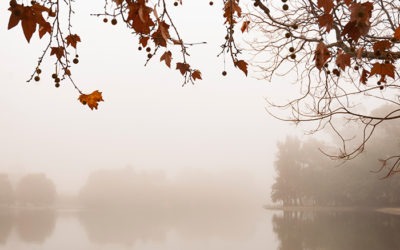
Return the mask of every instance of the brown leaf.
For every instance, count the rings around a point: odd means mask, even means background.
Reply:
[[[360,4],[362,3],[353,2],[349,8],[351,12],[350,17],[350,21],[345,26],[341,34],[343,36],[347,35],[352,38],[356,43],[361,36],[365,36],[368,32],[370,28],[371,24],[370,19],[372,15],[373,5],[371,2],[367,2]]]
[[[37,3],[33,3],[32,6],[25,6],[17,4],[16,1],[11,1],[12,6],[7,10],[11,10],[11,14],[8,25],[8,30],[18,25],[21,20],[21,24],[23,31],[24,35],[29,43],[33,34],[36,30],[36,26],[39,25],[39,34],[40,38],[46,33],[51,33],[51,27],[50,23],[45,20],[42,15],[42,12],[48,12],[50,17],[51,12],[52,13],[50,9]]]
[[[188,72],[190,69],[190,65],[186,63],[177,63],[176,65],[176,69],[177,69],[182,73],[180,74],[185,75],[187,71]]]
[[[33,34],[36,30],[36,24],[35,17],[33,13],[31,8],[27,7],[25,7],[24,14],[24,16],[21,22],[22,28],[23,28],[23,32],[29,44],[31,38]]]
[[[356,22],[350,22],[346,24],[343,29],[341,35],[342,36],[348,35],[350,38],[357,42],[360,37],[361,37],[361,33],[358,27]]]
[[[344,0],[344,1],[347,6],[351,6],[349,5],[351,4],[353,0]]]
[[[194,70],[192,74],[193,75],[191,75],[193,80],[199,79],[202,80],[201,73],[199,70]]]
[[[130,3],[129,2],[128,9],[127,23],[131,25],[135,32],[141,34],[150,34],[151,30],[151,29],[155,24],[151,18],[149,13],[152,13],[152,8],[146,6],[144,1],[140,1],[136,2]]]
[[[78,99],[83,105],[85,105],[87,104],[91,110],[99,108],[98,107],[98,102],[104,101],[102,97],[102,92],[100,92],[97,90],[88,95],[84,94],[81,94]]]
[[[365,86],[367,83],[368,77],[370,73],[370,72],[364,69],[363,70],[360,78],[360,82],[364,84]]]
[[[235,12],[239,18],[240,17],[242,12],[240,7],[238,4],[238,0],[227,0],[225,3],[224,7],[224,11],[225,23],[232,25],[236,23],[235,16]]]
[[[52,28],[50,24],[51,23],[46,22],[46,23],[40,25],[39,28],[39,37],[41,38],[47,33],[51,34]]]
[[[336,62],[337,66],[343,70],[344,71],[346,67],[350,67],[350,61],[351,57],[350,55],[346,53],[341,50],[340,49],[336,58]]]
[[[166,47],[167,45],[167,41],[170,37],[170,35],[168,31],[169,27],[169,25],[164,22],[160,22],[158,27],[157,31],[152,34],[152,36],[151,36],[155,44],[161,46]]]
[[[395,39],[400,40],[400,27],[399,27],[395,29],[394,36]]]
[[[67,46],[71,45],[73,47],[76,49],[77,43],[82,41],[81,40],[80,37],[76,34],[71,34],[66,37]]]
[[[389,63],[374,63],[372,69],[371,67],[371,72],[370,76],[372,76],[376,74],[381,76],[382,79],[384,79],[386,75],[394,79],[395,66],[393,64]]]
[[[51,51],[50,55],[54,55],[58,58],[56,59],[61,59],[61,57],[65,56],[64,51],[65,53],[65,48],[63,47],[51,47]]]
[[[149,39],[149,37],[142,37],[144,36],[140,37],[139,42],[143,47],[146,47]]]
[[[333,26],[333,18],[332,14],[326,13],[319,17],[318,18],[318,23],[320,28],[325,27],[327,32],[330,32]]]
[[[368,20],[371,18],[372,14],[373,7],[373,3],[369,2],[361,3],[353,2],[350,7],[349,10],[351,11],[350,20],[350,21],[354,21],[358,24],[370,25],[370,21]]]
[[[14,27],[18,25],[19,21],[23,18],[24,14],[24,7],[21,5],[17,4],[13,7],[11,7],[7,10],[11,11],[11,13],[8,25],[8,29],[12,29]]]
[[[317,4],[318,8],[322,8],[324,9],[324,13],[326,14],[330,13],[334,6],[333,0],[318,0]]]
[[[314,58],[316,63],[316,66],[320,71],[326,62],[330,57],[330,53],[326,46],[323,42],[319,42],[316,49]]]
[[[248,31],[248,27],[250,23],[250,21],[244,21],[242,24],[241,28],[241,32],[244,33],[246,31]]]
[[[113,0],[111,1],[115,2],[118,6],[122,4],[124,0]]]
[[[381,40],[383,41],[379,41],[373,44],[373,48],[374,52],[380,51],[378,52],[384,52],[392,47],[392,43],[390,41],[386,40]]]
[[[248,63],[243,60],[239,60],[234,63],[236,67],[237,67],[242,71],[244,72],[247,77],[248,72],[247,67]]]
[[[160,57],[160,61],[163,61],[164,60],[166,65],[170,68],[171,67],[172,53],[169,51],[167,51]]]
[[[44,12],[47,12],[49,14],[52,12],[51,9],[48,8],[39,4],[40,3],[35,2],[31,7],[27,7],[27,8],[31,8],[35,13],[37,15],[41,15],[43,11]]]

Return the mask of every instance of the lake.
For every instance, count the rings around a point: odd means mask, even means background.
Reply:
[[[259,208],[252,210],[246,210],[234,211],[230,209],[211,211],[172,211],[164,212],[148,210],[144,211],[133,210],[129,211],[85,211],[21,210],[17,211],[1,210],[0,215],[0,250],[32,250],[36,249],[53,250],[124,250],[128,249],[177,250],[181,249],[190,250],[219,250],[223,249],[236,250],[240,249],[287,250],[334,250],[360,249],[365,250],[373,249],[382,250],[400,249],[400,216],[389,215],[375,212],[334,212],[330,211],[316,212],[294,212],[272,211]]]

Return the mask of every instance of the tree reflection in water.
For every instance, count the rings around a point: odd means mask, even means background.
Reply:
[[[54,210],[42,209],[33,210],[22,210],[17,212],[16,219],[16,228],[19,236],[22,240],[26,242],[37,243],[42,244],[47,238],[51,236],[55,226],[56,220],[56,216]]]
[[[241,239],[247,239],[251,237],[256,229],[257,218],[251,213],[244,211],[229,211],[215,210],[211,211],[189,210],[183,211],[179,210],[157,211],[151,211],[135,210],[133,209],[125,212],[109,210],[85,211],[79,213],[79,219],[82,225],[86,230],[89,240],[94,243],[103,244],[119,244],[128,246],[132,246],[139,242],[149,242],[164,243],[167,239],[168,233],[173,231],[186,240],[205,240],[213,238],[229,241]]]
[[[273,224],[273,229],[277,236],[280,242],[279,250],[353,250],[357,249],[368,250],[396,250],[400,249],[400,237],[397,236],[400,231],[400,217],[385,214],[370,212],[302,212],[286,211],[281,215],[274,215],[272,220]]]
[[[14,222],[13,215],[10,211],[6,210],[4,211],[0,211],[0,244],[5,244],[10,233],[12,229],[13,223]]]

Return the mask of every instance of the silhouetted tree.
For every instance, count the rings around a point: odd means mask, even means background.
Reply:
[[[373,144],[366,153],[361,155],[357,158],[335,167],[332,161],[327,161],[325,155],[317,153],[316,148],[320,147],[324,148],[323,143],[316,141],[305,141],[301,142],[297,139],[289,138],[283,143],[279,144],[277,158],[275,165],[277,176],[272,188],[271,198],[275,202],[279,201],[286,205],[302,205],[301,201],[305,201],[307,205],[332,206],[395,206],[400,205],[400,200],[397,191],[400,186],[400,179],[395,176],[384,181],[376,175],[371,172],[376,169],[376,159],[390,153],[400,149],[400,145],[398,141],[392,140],[392,136],[398,132],[387,130],[382,125],[382,130],[377,131]],[[335,162],[339,165],[340,162]]]
[[[10,181],[7,175],[5,174],[0,174],[0,204],[10,205],[11,204],[14,202],[14,191]]]
[[[29,174],[24,176],[19,182],[17,186],[16,192],[17,200],[20,204],[43,205],[47,206],[52,204],[55,200],[56,196],[56,188],[53,182],[44,175],[46,174],[39,173],[37,174]]]

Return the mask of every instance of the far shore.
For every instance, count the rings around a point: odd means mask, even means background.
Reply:
[[[290,206],[264,205],[264,208],[268,210],[285,211],[331,211],[346,212],[367,211],[371,211],[394,215],[400,215],[400,207],[383,207],[379,208],[375,207],[362,207],[340,206]]]

